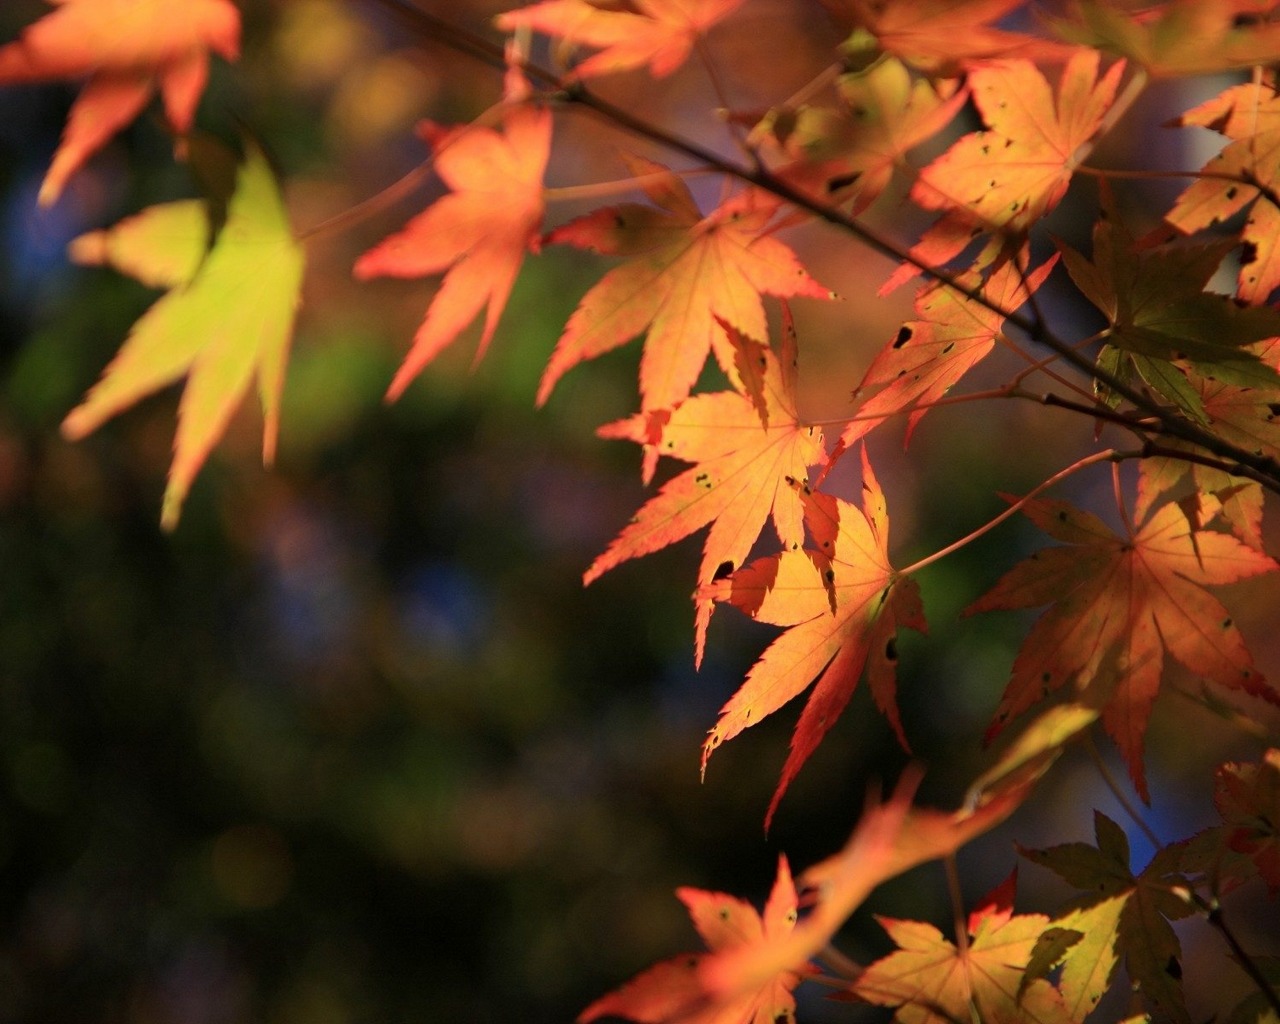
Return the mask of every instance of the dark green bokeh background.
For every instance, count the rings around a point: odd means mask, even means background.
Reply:
[[[33,199],[73,91],[32,87],[0,90],[0,370],[0,1024],[32,1021],[161,1024],[562,1021],[651,961],[697,944],[671,889],[686,883],[763,898],[782,849],[799,868],[836,850],[854,824],[869,782],[894,779],[906,760],[863,692],[794,786],[767,841],[760,828],[795,714],[788,711],[717,753],[703,786],[697,774],[701,736],[772,632],[720,612],[702,672],[693,672],[690,604],[697,540],[613,572],[584,592],[579,575],[643,499],[635,450],[594,439],[591,429],[634,409],[635,349],[570,373],[545,411],[531,408],[537,377],[564,320],[599,266],[580,255],[552,252],[527,266],[491,354],[469,374],[471,334],[390,408],[380,398],[430,292],[425,285],[349,283],[350,258],[421,206],[423,194],[311,250],[312,271],[289,379],[278,467],[256,466],[257,418],[246,412],[202,473],[176,533],[157,529],[176,394],[151,399],[75,446],[56,429],[154,295],[110,272],[68,267],[61,251],[70,236],[192,189],[155,120],[144,118],[96,160],[53,211],[37,212]],[[428,46],[418,51],[375,4],[246,4],[245,61],[215,70],[201,123],[230,140],[242,129],[262,139],[284,173],[301,223],[314,223],[382,188],[422,157],[396,117],[472,118],[497,96],[493,74]],[[957,625],[954,615],[1034,539],[1014,526],[925,574],[932,638],[904,640],[903,715],[917,755],[931,765],[923,797],[951,807],[984,760],[977,744],[1026,621],[1003,615]],[[951,540],[994,512],[993,490],[1023,490],[1066,460],[1031,443],[1022,410],[1001,410],[919,438],[909,466],[890,440],[879,448],[903,563]],[[1042,814],[1018,819],[1018,837],[1030,845],[1087,838],[1092,806],[1120,814],[1071,758],[1047,786]],[[859,326],[849,303],[825,326],[813,320],[815,365],[841,369],[817,401],[841,401],[886,330]],[[1157,807],[1170,839],[1208,820],[1204,771],[1154,752],[1152,770],[1175,790]],[[876,909],[948,922],[942,874],[926,868],[876,894]],[[962,857],[970,898],[1001,880],[1015,861],[1007,830]],[[288,49],[323,37],[340,7],[366,27],[351,53],[352,21],[309,73]],[[808,239],[806,257],[861,281],[866,262],[840,269],[830,235]],[[863,959],[885,948],[865,914],[850,931],[845,948]],[[0,12],[5,41],[45,8],[18,2]],[[808,1021],[874,1018],[814,1000],[804,1005]],[[1221,748],[1232,738],[1202,714],[1195,728]],[[480,28],[492,8],[441,11]],[[1026,464],[1010,465],[1009,437],[1026,439]],[[415,87],[430,94],[394,114]]]

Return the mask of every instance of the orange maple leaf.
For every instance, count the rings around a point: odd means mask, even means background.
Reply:
[[[964,1020],[980,1020],[988,1024],[1071,1024],[1078,1019],[1068,1011],[1057,988],[1042,978],[1025,984],[1024,972],[1039,938],[1051,923],[1044,914],[1014,915],[1011,910],[1016,873],[981,902],[968,918],[966,948],[960,950],[929,923],[880,917],[876,918],[901,949],[871,964],[849,990],[857,997],[875,1005],[901,1007],[895,1019],[920,1024],[949,1024]]]
[[[655,965],[587,1007],[576,1019],[583,1024],[609,1014],[648,1024],[781,1024],[794,1021],[795,1001],[792,991],[809,971],[803,956],[794,964],[770,973],[757,984],[721,997],[708,989],[703,976],[718,958],[734,950],[774,945],[784,942],[794,929],[797,915],[797,893],[785,856],[780,858],[775,882],[762,917],[751,905],[731,895],[685,887],[676,891],[711,953],[686,954]]]
[[[1023,4],[1024,0],[823,0],[851,16],[857,28],[843,46],[846,51],[881,50],[893,54],[931,76],[952,77],[960,73],[966,62],[1012,56],[1049,57],[1061,48],[1043,39],[994,27],[993,23]]]
[[[911,77],[904,63],[891,57],[883,57],[862,70],[841,75],[836,84],[839,107],[805,106],[772,110],[753,128],[750,141],[771,144],[789,161],[774,173],[818,199],[843,203],[852,199],[852,213],[863,212],[889,185],[895,168],[904,165],[907,152],[934,136],[948,124],[966,101],[968,93],[953,81],[932,82]]]
[[[988,735],[994,735],[1009,720],[1070,680],[1105,700],[1102,722],[1121,750],[1139,794],[1149,799],[1142,764],[1143,737],[1159,688],[1166,649],[1191,671],[1217,684],[1280,704],[1280,696],[1263,680],[1227,610],[1203,587],[1233,582],[1279,568],[1275,561],[1227,534],[1195,527],[1179,503],[1161,505],[1135,533],[1120,537],[1095,516],[1059,500],[1037,499],[1027,502],[1022,511],[1043,530],[1068,545],[1044,549],[1012,569],[965,612],[1053,605],[1033,626],[1014,663],[1012,675]],[[1217,500],[1204,496],[1198,518],[1205,522],[1216,516]]]
[[[838,448],[847,448],[887,418],[911,409],[904,444],[908,443],[918,423],[934,402],[946,394],[966,373],[992,351],[1006,316],[1021,307],[1044,281],[1057,261],[1056,255],[1028,274],[1016,260],[1008,260],[984,281],[971,271],[956,279],[961,286],[977,288],[1004,314],[996,312],[942,283],[922,287],[914,302],[919,319],[905,322],[895,338],[876,356],[855,393],[855,397],[870,389],[881,389],[860,406],[857,415],[842,432]]]
[[[1280,282],[1280,208],[1277,197],[1280,180],[1280,103],[1273,84],[1251,83],[1231,87],[1218,96],[1182,114],[1176,124],[1201,126],[1219,131],[1232,142],[1204,166],[1201,176],[1180,195],[1165,220],[1180,232],[1191,234],[1219,223],[1252,206],[1239,235],[1245,247],[1238,276],[1237,296],[1254,305],[1264,304]]]
[[[743,0],[634,0],[620,9],[615,4],[608,7],[593,0],[549,0],[497,16],[496,23],[503,32],[526,27],[564,41],[569,46],[583,45],[601,50],[573,68],[572,77],[583,78],[646,66],[658,78],[670,74],[685,61],[699,37],[739,6]]]
[[[910,252],[920,260],[936,267],[959,254],[979,231],[1018,236],[1057,205],[1066,192],[1070,179],[1112,102],[1124,65],[1118,61],[1099,78],[1099,54],[1092,50],[1077,51],[1063,69],[1056,93],[1039,69],[1029,60],[995,61],[972,70],[967,78],[974,100],[988,129],[965,135],[921,171],[910,197],[924,209],[945,211],[943,219],[930,228]],[[883,290],[888,291],[919,272],[909,263],[897,270]]]
[[[884,497],[864,450],[862,454],[864,505],[863,509],[830,495],[804,490],[804,521],[816,548],[785,550],[778,555],[759,559],[728,577],[700,588],[697,597],[734,605],[755,619],[788,628],[763,653],[736,694],[727,702],[703,746],[703,765],[718,746],[782,707],[817,680],[792,737],[790,752],[766,816],[766,827],[789,784],[844,709],[866,666],[871,693],[905,748],[906,744],[896,706],[896,636],[899,625],[923,632],[926,626],[916,582],[898,576],[888,561],[888,515]]]
[[[551,231],[546,240],[634,258],[610,271],[586,294],[568,322],[543,374],[536,401],[543,404],[562,375],[577,364],[618,347],[648,328],[640,369],[641,410],[645,412],[673,407],[687,397],[711,350],[731,380],[736,377],[734,350],[717,320],[758,342],[768,337],[762,294],[830,298],[833,294],[810,278],[791,250],[768,233],[779,202],[753,189],[736,195],[704,218],[684,182],[660,165],[633,158],[632,165],[643,173],[642,187],[658,207],[630,204],[598,210]]]
[[[549,155],[552,125],[550,112],[523,103],[507,110],[502,131],[474,125],[448,131],[426,122],[419,129],[438,149],[434,168],[451,191],[359,258],[354,265],[354,275],[361,280],[376,276],[416,277],[446,271],[445,276],[414,339],[411,350],[391,383],[387,396],[393,399],[488,305],[476,357],[482,358],[508,299],[527,250],[537,251],[545,205],[542,180]]]
[[[742,564],[770,516],[783,547],[799,547],[804,539],[803,501],[796,484],[806,482],[808,468],[825,461],[822,429],[800,423],[795,409],[795,338],[788,314],[781,355],[748,340],[731,327],[724,326],[744,368],[741,377],[759,383],[756,389],[743,382],[735,390],[696,395],[657,416],[642,414],[600,428],[600,436],[634,440],[649,446],[649,451],[697,464],[665,484],[586,571],[585,584],[623,561],[656,551],[711,523],[697,579],[702,586]],[[711,604],[699,601],[695,660],[701,662]]]
[[[1006,819],[1024,801],[1030,786],[1013,786],[976,803],[972,808],[952,813],[911,806],[911,799],[919,780],[919,771],[912,766],[902,775],[890,799],[883,804],[872,799],[847,843],[840,851],[806,870],[800,877],[801,906],[808,908],[793,930],[771,942],[737,946],[703,965],[700,972],[705,989],[723,998],[754,989],[772,977],[806,963],[824,949],[855,910],[879,884],[918,865],[945,856]]]
[[[170,0],[51,0],[58,8],[25,30],[19,39],[0,48],[0,84],[84,78],[88,80],[69,112],[63,138],[39,191],[39,203],[46,206],[56,201],[71,176],[115,134],[139,114],[157,87],[162,95],[168,124],[175,133],[185,135],[192,127],[195,110],[207,80],[210,49],[232,62],[238,57],[240,28],[238,9],[228,0],[185,0],[177,16]]]

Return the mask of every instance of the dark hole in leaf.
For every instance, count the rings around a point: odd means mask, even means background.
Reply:
[[[1258,252],[1257,245],[1250,241],[1243,241],[1241,248],[1241,253],[1239,261],[1241,266],[1246,266],[1256,261],[1258,257]]]
[[[899,330],[892,347],[896,349],[900,348],[908,342],[914,333],[911,328],[904,324]]]
[[[721,580],[732,574],[734,570],[734,565],[732,561],[727,560],[720,563],[713,575],[712,580],[713,582]]]

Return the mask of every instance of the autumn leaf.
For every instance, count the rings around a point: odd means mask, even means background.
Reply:
[[[1055,91],[1036,65],[1026,60],[993,61],[973,69],[967,77],[971,94],[987,128],[964,136],[923,169],[911,193],[912,200],[925,209],[944,211],[944,215],[910,251],[928,265],[940,265],[958,255],[979,232],[1018,236],[1058,205],[1067,190],[1070,179],[1114,99],[1124,64],[1116,63],[1100,76],[1097,51],[1081,50],[1067,62]],[[887,291],[918,273],[917,267],[905,263],[881,290]]]
[[[175,453],[163,502],[162,523],[168,528],[175,526],[190,485],[256,375],[264,414],[264,462],[273,461],[278,432],[280,395],[304,269],[304,250],[293,238],[275,178],[260,150],[249,146],[222,226],[205,255],[212,226],[202,206],[187,200],[153,207],[109,230],[82,236],[72,243],[70,254],[80,262],[110,264],[152,285],[171,289],[135,325],[120,351],[82,403],[68,414],[62,428],[66,438],[79,439],[137,400],[187,375],[188,380],[179,406]]]
[[[545,206],[542,179],[551,148],[551,112],[521,103],[506,110],[502,132],[476,125],[447,131],[425,122],[419,129],[437,148],[435,170],[451,191],[412,219],[401,229],[359,257],[352,272],[361,280],[379,276],[412,278],[445,271],[444,279],[414,337],[413,346],[388,388],[388,398],[396,399],[419,372],[458,336],[484,306],[486,315],[475,358],[481,359],[492,337],[518,275],[526,250],[537,250]]]
[[[840,851],[807,869],[800,877],[801,906],[808,908],[790,934],[775,942],[736,947],[706,964],[701,971],[705,987],[723,997],[753,989],[780,972],[805,963],[825,949],[855,910],[879,884],[923,863],[952,854],[969,841],[1005,820],[1024,801],[1029,787],[1015,786],[976,802],[973,806],[953,813],[911,806],[911,799],[919,780],[919,770],[910,767],[903,775],[887,803],[872,799],[847,843]]]
[[[729,325],[724,327],[745,371],[738,376],[749,380],[752,366],[760,372],[756,391],[743,382],[734,390],[695,395],[674,407],[655,427],[654,417],[643,414],[600,428],[601,436],[629,439],[648,445],[650,450],[696,465],[668,481],[641,509],[583,576],[586,584],[623,561],[656,551],[710,524],[698,577],[701,586],[741,565],[770,517],[783,548],[798,548],[804,540],[803,500],[796,484],[805,484],[809,468],[826,461],[822,430],[799,422],[795,404],[796,339],[787,315],[781,355],[746,339]],[[698,609],[696,660],[701,661],[711,604],[702,600]]]
[[[822,1],[853,21],[857,27],[841,48],[852,57],[875,51],[888,52],[933,77],[954,77],[961,73],[968,62],[1013,56],[1050,57],[1058,50],[1045,40],[995,27],[995,23],[1023,4],[1024,0],[834,0]]]
[[[568,46],[584,45],[600,51],[574,67],[571,77],[584,78],[647,66],[654,77],[664,77],[683,64],[696,43],[713,26],[741,5],[742,0],[635,0],[620,7],[590,0],[549,0],[499,15],[495,22],[505,33],[526,27],[563,41]]]
[[[1183,234],[1194,234],[1229,219],[1248,207],[1249,211],[1239,235],[1244,247],[1238,278],[1237,297],[1253,305],[1263,305],[1280,282],[1280,163],[1280,101],[1273,84],[1260,82],[1235,86],[1180,116],[1176,124],[1200,126],[1218,131],[1231,140],[1225,149],[1206,164],[1199,177],[1178,197],[1165,220]],[[1271,27],[1280,36],[1280,24]]]
[[[952,83],[912,80],[903,62],[885,55],[863,70],[841,75],[835,86],[840,105],[774,109],[752,129],[752,143],[771,143],[788,161],[773,173],[817,198],[842,204],[849,202],[854,215],[863,211],[887,188],[896,169],[906,165],[906,154],[941,131],[966,101],[968,92]]]
[[[1169,921],[1184,918],[1194,909],[1180,893],[1187,892],[1187,881],[1177,870],[1182,851],[1176,846],[1161,849],[1136,877],[1131,870],[1128,840],[1123,832],[1109,817],[1094,811],[1096,846],[1075,842],[1040,850],[1019,849],[1024,857],[1055,872],[1083,894],[1052,922],[1056,930],[1069,933],[1065,943],[1050,934],[1045,941],[1057,943],[1060,954],[1053,963],[1062,965],[1059,987],[1073,1020],[1079,1020],[1094,1009],[1112,981],[1118,961],[1123,957],[1131,981],[1148,1006],[1162,1016],[1182,1024],[1190,1023],[1182,991],[1181,945]]]
[[[965,613],[1052,605],[1034,625],[1021,649],[988,736],[996,734],[1011,719],[1072,679],[1080,692],[1105,696],[1102,723],[1121,749],[1138,792],[1149,799],[1142,764],[1143,739],[1149,715],[1159,689],[1166,649],[1191,671],[1223,687],[1279,703],[1280,697],[1255,670],[1244,641],[1226,609],[1203,587],[1233,582],[1278,568],[1277,562],[1224,533],[1195,528],[1179,504],[1160,506],[1136,531],[1119,537],[1096,517],[1059,500],[1033,499],[1022,510],[1037,526],[1066,545],[1042,550],[1006,573],[993,589],[969,607]],[[1214,499],[1205,497],[1203,522],[1213,518]]]
[[[1187,374],[1189,369],[1219,381],[1246,387],[1277,387],[1280,377],[1251,345],[1280,334],[1280,311],[1261,307],[1242,307],[1230,298],[1203,290],[1233,244],[1232,240],[1139,247],[1115,217],[1106,216],[1094,224],[1092,261],[1060,242],[1064,265],[1076,286],[1110,322],[1098,363],[1124,379],[1130,370],[1192,418],[1207,424],[1207,413]]]
[[[40,205],[55,203],[70,177],[115,134],[139,114],[157,88],[162,96],[168,125],[180,137],[190,131],[208,76],[210,49],[231,62],[239,56],[240,15],[230,0],[184,0],[180,17],[175,17],[169,0],[50,0],[58,8],[25,30],[19,39],[0,48],[0,85],[85,78],[86,84],[71,108],[63,138],[39,191]]]
[[[1224,823],[1199,833],[1187,842],[1182,861],[1183,865],[1202,874],[1215,893],[1223,892],[1259,875],[1264,880],[1272,897],[1280,892],[1280,749],[1271,748],[1256,762],[1229,762],[1219,766],[1215,774],[1214,803]]]
[[[833,496],[805,490],[803,517],[814,547],[761,558],[729,576],[700,588],[697,597],[734,605],[754,619],[788,628],[763,653],[736,694],[725,704],[703,747],[703,768],[715,748],[773,713],[817,680],[792,737],[790,752],[766,816],[766,829],[786,788],[843,710],[865,669],[876,704],[889,720],[903,747],[907,746],[896,709],[896,638],[899,625],[923,631],[926,627],[917,584],[911,578],[899,578],[888,561],[888,515],[884,497],[864,450],[862,455],[864,504],[862,509]]]
[[[1096,0],[1074,0],[1066,18],[1051,20],[1058,33],[1071,41],[1116,53],[1139,64],[1149,75],[1178,77],[1207,74],[1271,63],[1280,58],[1280,25],[1249,17],[1259,6],[1254,0],[1180,0],[1128,10],[1111,2]]]
[[[711,350],[732,381],[736,373],[734,351],[718,321],[724,321],[745,337],[762,342],[768,334],[761,294],[829,298],[833,295],[808,276],[791,250],[768,233],[779,202],[753,190],[737,194],[704,218],[684,182],[659,165],[636,159],[632,167],[644,173],[643,188],[658,207],[630,204],[598,210],[552,231],[546,241],[562,242],[606,254],[632,256],[631,260],[611,270],[586,294],[568,322],[542,377],[537,400],[543,404],[562,375],[576,364],[616,348],[647,329],[640,370],[641,412],[673,407],[687,397]]]
[[[959,285],[981,291],[1000,314],[943,282],[922,287],[915,301],[918,319],[904,323],[897,335],[875,358],[855,392],[855,398],[870,390],[876,392],[860,405],[856,417],[845,427],[839,442],[841,449],[847,448],[887,418],[910,410],[904,445],[930,406],[947,392],[973,367],[992,351],[1006,316],[1018,310],[1042,284],[1057,261],[1055,256],[1026,274],[1017,260],[1006,261],[984,281],[973,271],[956,278]]]
[[[797,894],[785,856],[780,858],[776,880],[762,916],[751,905],[731,895],[684,887],[676,891],[710,953],[686,954],[655,965],[587,1007],[576,1019],[584,1024],[604,1016],[617,1016],[647,1024],[782,1024],[795,1020],[795,1001],[792,991],[809,971],[802,956],[795,964],[772,972],[757,985],[724,996],[708,986],[703,978],[719,960],[732,952],[784,943],[794,930],[797,914]]]
[[[849,989],[854,995],[875,1005],[898,1007],[894,1020],[907,1024],[951,1024],[958,1021],[979,1020],[989,1024],[1070,1024],[1077,1019],[1069,1014],[1058,991],[1043,978],[1024,985],[1024,971],[1037,942],[1048,925],[1048,918],[1040,914],[1013,915],[1012,904],[1016,873],[983,900],[969,916],[967,942],[963,950],[947,940],[937,928],[928,923],[877,917],[899,950],[871,964]]]

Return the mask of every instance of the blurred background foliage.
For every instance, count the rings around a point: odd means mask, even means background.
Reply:
[[[685,883],[763,898],[782,849],[799,868],[836,850],[855,823],[869,784],[894,779],[907,760],[863,692],[789,792],[770,837],[760,830],[795,714],[785,711],[717,753],[704,785],[697,780],[700,739],[772,632],[721,611],[702,672],[693,672],[691,604],[698,540],[616,570],[585,592],[579,575],[643,499],[635,449],[594,439],[593,428],[634,410],[637,345],[571,373],[542,412],[531,407],[538,376],[563,323],[601,265],[580,253],[550,252],[528,263],[489,356],[471,368],[473,330],[390,407],[380,398],[429,298],[432,282],[352,284],[351,259],[439,192],[435,183],[349,231],[316,237],[288,382],[278,467],[261,469],[257,412],[248,406],[199,478],[178,531],[166,537],[156,525],[173,430],[174,392],[143,403],[76,446],[61,440],[57,427],[155,295],[111,272],[70,267],[63,249],[73,235],[194,189],[153,114],[129,129],[80,175],[54,210],[37,211],[34,198],[74,90],[55,86],[0,91],[0,1021],[165,1024],[562,1021],[651,961],[697,945],[672,888]],[[415,120],[467,121],[497,99],[497,75],[408,32],[377,4],[335,0],[246,0],[244,61],[215,69],[200,123],[230,142],[245,132],[263,141],[283,177],[295,225],[312,227],[384,188],[423,160]],[[1041,541],[1014,523],[923,574],[932,636],[903,641],[902,704],[915,755],[930,765],[922,799],[953,807],[986,758],[978,743],[1029,617],[955,618],[1015,558]],[[933,413],[903,458],[900,424],[878,431],[871,448],[889,495],[899,565],[950,542],[999,510],[996,490],[1023,491],[1082,451],[1092,426],[1012,402]],[[842,416],[861,370],[909,310],[910,295],[872,298],[889,265],[814,227],[788,235],[816,276],[844,296],[830,307],[801,304],[802,409],[815,420]],[[736,103],[751,110],[790,93],[823,65],[838,35],[820,8],[755,1],[715,38],[714,52]],[[1157,712],[1150,752],[1157,829],[1171,840],[1210,822],[1208,768],[1223,756],[1255,756],[1256,742],[1187,701],[1168,697]],[[1013,823],[960,856],[971,899],[1013,868],[1012,834],[1028,846],[1090,837],[1092,808],[1122,817],[1085,758],[1067,758]],[[725,129],[708,112],[703,73],[694,66],[656,89],[638,75],[601,83],[609,97],[726,149]],[[554,185],[620,177],[619,136],[578,114],[558,118]],[[871,908],[947,924],[945,884],[936,864],[884,887]],[[1273,677],[1275,585],[1264,580],[1229,597]],[[1239,985],[1214,947],[1209,969],[1186,968],[1195,1006],[1209,1011]],[[884,952],[885,940],[866,913],[851,925],[843,948],[860,959]],[[1066,895],[1030,868],[1021,887],[1027,909],[1050,909]],[[46,8],[19,0],[0,7],[0,39],[9,40]],[[479,32],[504,5],[477,1],[437,10]],[[807,1021],[883,1018],[811,997],[801,1008]],[[906,239],[920,224],[891,196],[872,213]],[[1105,511],[1110,484],[1103,476],[1074,481],[1071,496]],[[1092,213],[1065,207],[1056,229],[1077,241]],[[1251,949],[1275,940],[1262,917],[1240,923]],[[856,494],[848,459],[835,483]],[[982,371],[997,384],[1012,362]]]

